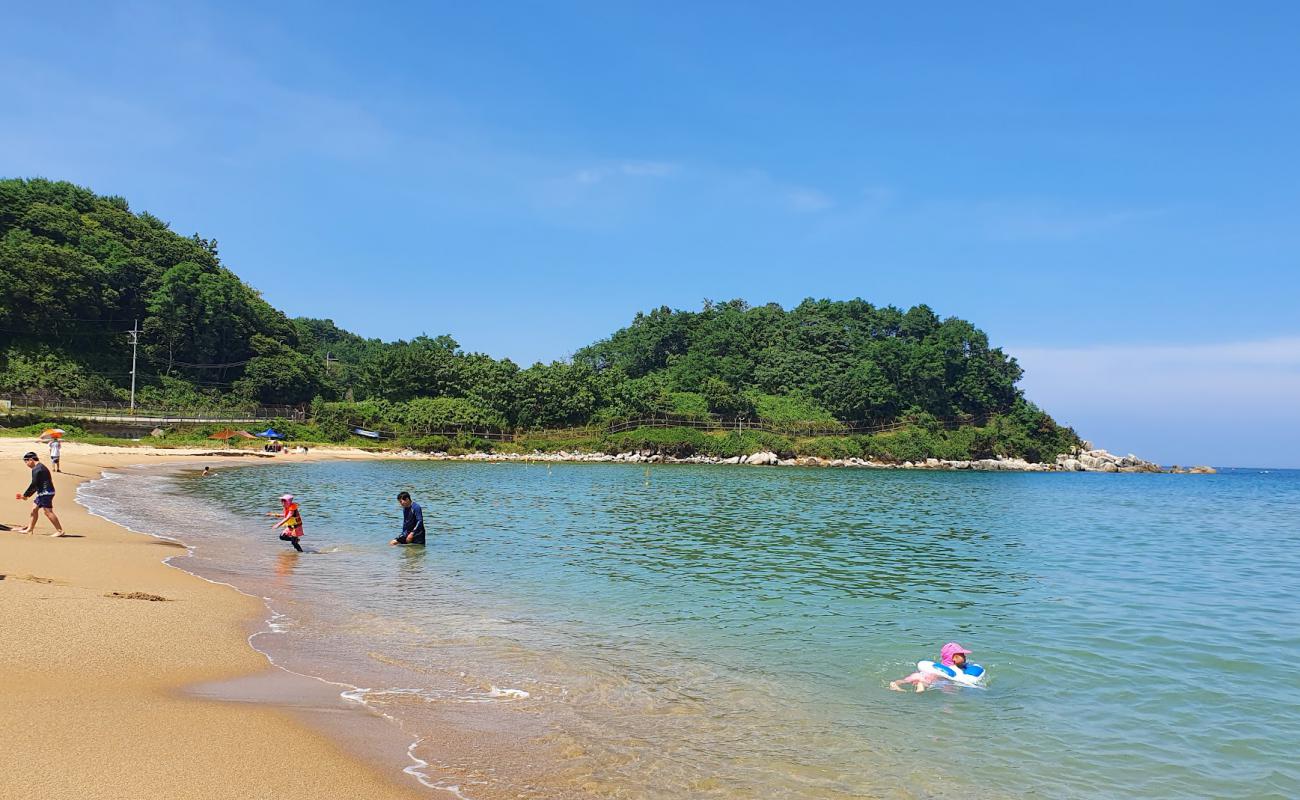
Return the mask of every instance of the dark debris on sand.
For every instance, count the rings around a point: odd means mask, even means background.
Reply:
[[[103,595],[106,597],[124,599],[154,601],[169,601],[169,598],[158,595],[136,591],[127,593],[113,592]]]

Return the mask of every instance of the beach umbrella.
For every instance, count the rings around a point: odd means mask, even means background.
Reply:
[[[41,433],[40,438],[41,440],[60,439],[66,434],[64,430],[57,428],[50,428]]]
[[[283,439],[284,435],[277,432],[272,428],[268,428],[268,429],[255,435],[259,437],[274,439]]]

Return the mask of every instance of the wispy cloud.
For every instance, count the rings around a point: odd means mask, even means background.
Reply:
[[[1257,340],[1184,345],[1154,344],[1104,345],[1085,347],[1007,347],[1026,371],[1022,384],[1027,396],[1087,437],[1107,446],[1172,461],[1213,461],[1230,464],[1300,464],[1300,335]]]
[[[1016,242],[1025,241],[1069,241],[1125,227],[1161,216],[1165,211],[1156,209],[1089,210],[1064,208],[1051,202],[1012,202],[1001,201],[979,204],[973,211],[973,217],[986,236],[996,241]]]
[[[799,212],[819,212],[832,208],[835,204],[832,198],[819,190],[803,187],[797,187],[792,189],[786,194],[791,208]]]
[[[571,178],[579,184],[598,184],[613,178],[664,178],[676,174],[681,170],[681,166],[675,163],[660,161],[624,161],[615,163],[582,168],[576,171]]]

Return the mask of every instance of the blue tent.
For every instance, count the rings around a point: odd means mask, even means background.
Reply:
[[[282,439],[286,436],[277,432],[272,428],[268,428],[267,430],[254,434],[259,437],[274,439]]]

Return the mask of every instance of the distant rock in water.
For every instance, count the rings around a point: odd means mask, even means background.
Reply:
[[[1174,464],[1168,471],[1176,474],[1216,474],[1217,470],[1211,466],[1203,465],[1188,467],[1182,467]]]
[[[1086,449],[1074,454],[1062,454],[1057,456],[1056,465],[1059,470],[1068,471],[1123,472],[1159,472],[1163,471],[1159,465],[1139,458],[1133,454],[1119,456],[1102,449]]]

